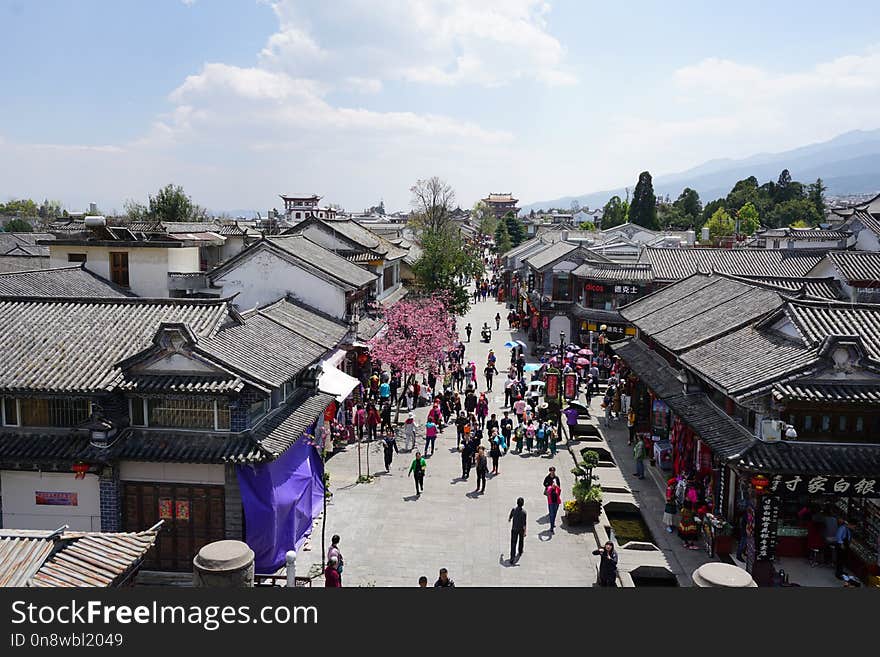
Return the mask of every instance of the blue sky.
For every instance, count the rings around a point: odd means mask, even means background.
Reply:
[[[27,196],[57,198],[74,208],[95,200],[106,210],[121,208],[125,198],[141,199],[167,181],[182,184],[201,204],[217,209],[273,207],[279,192],[314,191],[353,210],[384,200],[389,208],[406,209],[410,185],[418,178],[440,174],[455,187],[460,204],[467,206],[489,191],[512,191],[525,202],[631,184],[642,169],[668,174],[717,157],[740,157],[822,141],[847,130],[880,128],[880,38],[873,33],[880,10],[873,2],[847,2],[830,15],[828,2],[623,2],[503,0],[332,0],[320,1],[193,0],[0,0],[0,77],[8,87],[0,107],[0,198]]]

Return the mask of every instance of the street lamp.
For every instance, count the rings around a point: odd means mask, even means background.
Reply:
[[[564,379],[563,375],[564,369],[563,362],[565,346],[565,339],[566,335],[564,331],[560,331],[560,349],[559,353],[560,369],[558,392],[558,397],[557,432],[557,439],[561,441],[562,412]]]

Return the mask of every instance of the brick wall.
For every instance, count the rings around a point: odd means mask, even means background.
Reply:
[[[121,487],[117,468],[106,468],[99,478],[99,487],[101,522],[101,531],[121,531]]]
[[[243,525],[243,513],[240,490],[236,472],[236,466],[228,463],[225,467],[225,533],[226,539],[233,540],[244,540]]]

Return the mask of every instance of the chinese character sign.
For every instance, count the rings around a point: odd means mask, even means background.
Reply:
[[[779,509],[779,498],[773,495],[764,495],[759,500],[755,516],[754,536],[755,548],[755,559],[760,560],[774,560],[776,552],[777,532]]]
[[[575,399],[578,393],[577,384],[578,377],[576,373],[571,372],[564,375],[563,380],[563,384],[564,396],[568,399]]]
[[[823,495],[870,498],[880,497],[880,487],[876,478],[872,477],[821,475],[776,474],[770,477],[769,493],[785,497],[795,497],[801,495]]]
[[[559,394],[560,376],[559,372],[548,372],[545,376],[545,398],[556,398]]]

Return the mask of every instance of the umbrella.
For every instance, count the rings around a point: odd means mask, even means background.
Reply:
[[[579,355],[584,356],[589,356],[593,355],[593,352],[589,349],[580,349],[578,352]]]
[[[569,344],[567,348],[572,351],[576,351],[581,348],[580,347],[579,345],[573,343]]]
[[[590,361],[586,358],[581,357],[583,358],[578,358],[576,362],[577,362],[578,365],[588,365]]]
[[[519,344],[519,343],[515,341],[508,341],[504,343],[504,347],[509,348],[514,348],[520,345]]]
[[[527,372],[537,371],[544,366],[540,363],[527,363],[524,367],[524,371]]]
[[[527,348],[527,346],[524,342],[517,340],[516,343],[523,348]]]

